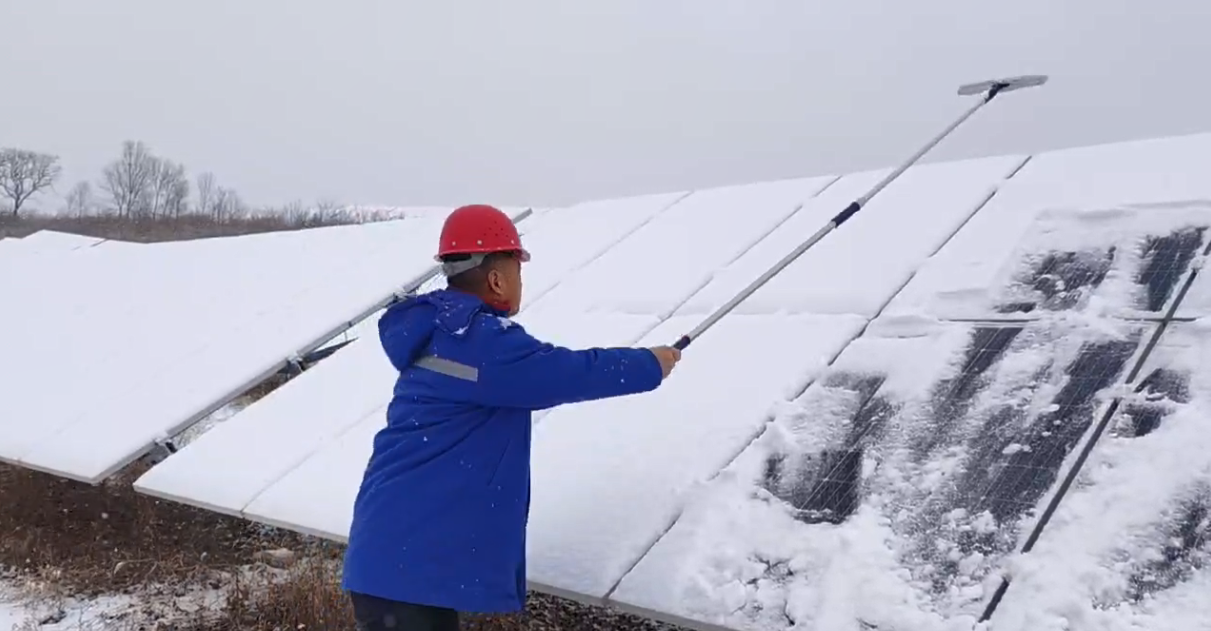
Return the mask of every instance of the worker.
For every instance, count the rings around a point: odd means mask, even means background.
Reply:
[[[377,325],[383,350],[399,375],[386,415],[386,425],[378,433],[355,501],[342,583],[350,597],[360,631],[439,631],[459,629],[459,612],[499,613],[523,610],[526,596],[525,534],[530,502],[531,412],[566,404],[642,393],[658,388],[680,359],[680,351],[671,347],[573,350],[541,342],[510,318],[519,312],[522,295],[521,264],[531,260],[510,217],[487,204],[457,208],[444,222],[437,255],[448,287],[402,300],[385,311]]]

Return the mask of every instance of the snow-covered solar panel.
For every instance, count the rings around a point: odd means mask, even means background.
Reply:
[[[1117,620],[1116,624],[1167,621],[1186,629],[1211,609],[1193,599],[1205,580],[1198,575],[1163,597],[1177,609],[1161,613],[1152,601],[1105,611],[1103,596],[1165,564],[1138,562],[1135,579],[1100,577],[1079,603],[1062,586],[1097,576],[1092,565],[1126,558],[1123,549],[1111,550],[1055,578],[1056,557],[1081,535],[1075,531],[1041,554],[1050,531],[1042,530],[1038,547],[1019,558],[1017,554],[1082,448],[1143,354],[1158,325],[1138,318],[1158,319],[1166,312],[1207,245],[1201,228],[1209,224],[1206,172],[1209,136],[1065,151],[1033,157],[912,280],[889,308],[763,435],[687,506],[681,518],[610,594],[614,604],[677,618],[745,629],[836,628],[897,629],[970,629],[982,615],[1008,567],[1028,571],[1033,582],[1008,584],[1004,613],[994,608],[990,629],[1059,629],[1079,618]],[[1094,457],[1083,470],[1122,479],[1112,444],[1094,446]],[[1112,503],[1080,508],[1085,528],[1094,528]],[[1187,500],[1185,517],[1166,521],[1170,535],[1180,520],[1197,521]],[[1044,590],[1050,609],[1040,613],[1033,603]],[[1151,451],[1153,466],[1169,457]],[[1202,314],[1183,301],[1187,314]],[[1131,472],[1143,477],[1143,462]]]
[[[874,315],[902,287],[920,264],[950,238],[1024,161],[1025,157],[1010,156],[916,166],[904,173],[842,227],[812,247],[790,266],[738,306],[735,312],[756,314],[773,312]],[[775,232],[714,278],[679,309],[678,314],[706,314],[722,305],[807,238],[853,200],[863,195],[888,173],[888,169],[844,176],[816,197]]]
[[[273,483],[259,492],[243,509],[243,516],[265,523],[341,541],[347,537],[352,515],[352,504],[367,461],[371,453],[371,440],[374,434],[385,425],[387,399],[381,397],[379,406],[324,444]],[[546,339],[577,347],[618,345],[637,338],[657,322],[654,317],[629,314],[591,314],[570,322],[560,322],[549,328],[536,323],[539,331],[553,331]],[[314,501],[299,501],[308,492]],[[146,492],[146,484],[141,479],[140,484]]]
[[[4,278],[17,272],[18,265],[16,258],[20,249],[17,243],[19,240],[15,238],[0,238],[0,283],[4,283]]]
[[[438,215],[399,221],[250,236],[143,245],[109,242],[47,258],[46,267],[14,288],[15,303],[36,306],[2,318],[6,326],[29,333],[13,340],[2,359],[13,392],[0,399],[0,459],[94,483],[148,450],[158,438],[177,432],[216,405],[284,364],[285,360],[424,275],[433,265],[431,250],[443,217]],[[56,391],[70,391],[72,396],[55,396]]]
[[[915,280],[888,307],[887,313],[921,314],[950,319],[1023,319],[1090,300],[1101,312],[1125,316],[1158,317],[1165,309],[1155,304],[1154,295],[1164,304],[1175,296],[1174,287],[1190,263],[1189,254],[1211,223],[1211,133],[1064,150],[1035,155],[962,230],[917,272]],[[1211,315],[1211,277],[1204,277],[1184,305],[1182,316]],[[1147,272],[1149,265],[1169,268],[1172,273],[1158,274]]]
[[[41,230],[16,241],[19,247],[29,252],[59,252],[70,251],[99,244],[105,239],[49,230]]]
[[[835,178],[820,177],[727,187],[696,191],[592,262],[571,281],[553,289],[550,298],[534,306],[535,312],[584,313],[603,312],[649,314],[665,318],[710,281],[713,275],[748,250],[790,217]]]
[[[1083,471],[1081,483],[1070,490],[1032,551],[1016,561],[1011,585],[992,618],[991,630],[1036,629],[1047,631],[1071,628],[1074,621],[1090,629],[1211,629],[1211,607],[1207,596],[1211,587],[1211,455],[1211,432],[1207,431],[1208,411],[1211,407],[1211,375],[1207,358],[1211,356],[1211,337],[1205,323],[1172,324],[1146,362]]]
[[[0,239],[0,293],[6,288],[14,277],[36,275],[40,273],[47,257],[71,252],[103,243],[102,239],[52,231],[42,230],[22,238],[10,238]]]
[[[559,284],[571,272],[590,263],[665,211],[689,195],[689,191],[669,194],[644,195],[631,198],[588,202],[552,211],[522,228],[523,245],[543,264],[526,266],[523,302],[530,307]]]
[[[1211,245],[1210,134],[913,167],[861,212],[696,341],[671,380],[654,393],[558,408],[541,417],[534,430],[528,578],[534,588],[686,623],[765,631],[797,628],[946,631],[972,628],[1009,569],[1013,577],[988,629],[1062,629],[1078,620],[1116,628],[1199,628],[1211,610],[1200,597],[1211,578],[1203,569],[1208,488],[1196,420],[1207,415],[1199,395],[1202,322],[1157,325],[1176,300],[1179,318],[1208,316],[1211,274],[1195,274],[1189,294],[1181,291]],[[516,319],[541,338],[572,346],[670,343],[778,260],[887,171],[697,191],[658,212],[629,214],[626,230],[603,218],[619,200],[595,203],[591,233],[614,229],[608,243],[544,268],[539,246],[526,272],[537,299]],[[154,468],[136,484],[142,491],[337,540],[346,538],[354,498],[395,378],[372,338],[351,345]],[[1032,551],[1019,554],[1063,480],[1146,356],[1140,378],[1163,366],[1145,393],[1129,395],[1111,432],[1103,436]],[[551,211],[532,224],[533,243],[555,243],[582,221]],[[303,434],[269,459],[246,448],[296,427]],[[1080,538],[1102,520],[1123,533]],[[1155,480],[1156,497],[1142,497],[1145,480]],[[1148,340],[1166,330],[1151,356]],[[1150,479],[1149,465],[1171,469]],[[1120,505],[1130,514],[1104,518]]]
[[[902,188],[887,187],[881,206],[871,205],[872,218],[889,217],[898,237],[912,247],[889,245],[887,235],[864,224],[851,232],[841,248],[829,251],[838,261],[817,257],[812,265],[792,265],[742,307],[688,350],[683,373],[656,393],[632,399],[600,402],[553,411],[539,425],[534,438],[534,492],[530,525],[531,581],[557,590],[601,599],[673,521],[689,487],[717,472],[761,430],[776,402],[795,395],[841,349],[907,278],[916,265],[944,242],[1023,159],[1002,158],[910,169]],[[731,297],[723,285],[736,292],[883,176],[878,172],[845,177],[813,199],[793,218],[713,277],[724,280],[690,296],[685,309],[697,301],[702,311]],[[847,261],[852,257],[885,255],[886,282],[863,284],[864,277],[847,278]],[[671,343],[679,333],[666,326],[640,344]],[[701,315],[682,316],[680,310],[675,320],[684,331],[692,328]],[[706,339],[713,337],[727,350],[708,356]],[[909,222],[893,215],[929,207]],[[801,300],[794,288],[825,301]],[[714,372],[698,375],[690,365]],[[828,271],[840,278],[829,281]]]
[[[867,320],[858,316],[739,315],[726,318],[694,344],[695,360],[680,364],[677,377],[649,395],[601,401],[554,410],[535,428],[532,471],[533,490],[528,539],[531,581],[552,590],[594,599],[602,598],[670,524],[696,484],[717,472],[761,431],[771,405],[800,388],[859,332]],[[639,345],[667,344],[697,323],[697,317],[675,315],[642,339]]]
[[[562,295],[577,296],[595,270],[609,269],[608,257],[628,246],[626,264],[650,268],[647,278],[667,279],[687,295],[713,271],[757,241],[835,178],[824,177],[743,187],[758,196],[748,200],[733,188],[593,202],[545,213],[525,229],[524,242],[536,258],[527,267],[527,295],[538,294],[516,319],[541,338],[576,347],[633,344],[658,325],[665,313],[620,309],[581,310],[564,308]],[[203,472],[220,459],[229,459],[230,445],[245,444],[240,414],[148,472],[135,485],[140,491],[232,512],[242,510],[245,516],[269,523],[343,538],[352,506],[343,500],[355,493],[370,445],[347,437],[373,432],[385,422],[383,411],[390,397],[389,386],[375,399],[353,397],[347,409],[306,427],[300,436],[288,442],[285,453],[270,459],[273,474],[266,476],[266,464],[250,465],[257,473],[243,478],[238,467],[218,474]],[[689,257],[690,264],[664,265],[671,254],[695,250],[688,244],[676,241],[655,248],[630,246],[636,240],[650,246],[654,232],[658,237],[690,229],[712,253],[705,257]],[[311,484],[319,477],[345,490],[323,506],[299,504],[296,489]],[[766,220],[739,230],[725,221],[737,213]],[[304,375],[282,389],[301,392],[311,381]],[[346,349],[340,353],[370,355],[367,349]],[[380,372],[383,381],[395,378],[393,371]],[[381,359],[378,366],[368,360],[363,365],[382,371]],[[671,312],[675,302],[659,308]],[[340,437],[325,443],[335,430]],[[262,481],[271,478],[273,483],[265,489]],[[297,452],[289,445],[300,444]]]
[[[1123,324],[1092,327],[1079,324],[984,325],[877,319],[798,400],[782,408],[769,430],[712,482],[699,490],[676,525],[621,583],[612,598],[617,603],[736,628],[788,629],[793,628],[949,629],[973,622],[982,609],[985,584],[1032,522],[1028,511],[1045,497],[1065,460],[1106,402],[1104,395],[1122,377],[1151,325]]]
[[[138,479],[135,486],[142,492],[238,515],[273,484],[361,420],[376,428],[386,422],[382,412],[389,399],[397,373],[386,359],[375,334],[341,350],[277,390],[251,408],[207,432]],[[604,201],[539,212],[518,224],[524,243],[534,258],[525,268],[524,309],[517,321],[530,326],[527,310],[567,275],[590,261],[684,197],[685,192]],[[560,320],[538,328],[553,343],[610,345],[635,339],[658,321],[650,316],[606,316],[590,320]],[[248,451],[272,437],[274,452],[255,458]],[[344,519],[348,510],[329,507],[339,500],[325,500],[324,509]],[[360,473],[361,464],[352,463],[358,468],[343,477],[333,474],[337,480],[347,482]],[[435,238],[416,246],[431,252],[437,243]],[[269,519],[280,521],[287,517],[270,515]]]

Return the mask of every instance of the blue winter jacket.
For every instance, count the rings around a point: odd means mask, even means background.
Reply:
[[[378,432],[356,501],[344,566],[343,586],[346,590],[402,602],[439,606],[470,612],[507,612],[523,609],[526,591],[525,534],[530,498],[531,411],[570,403],[655,390],[663,378],[659,362],[649,350],[631,348],[572,350],[541,342],[478,298],[455,290],[439,290],[403,301],[387,310],[379,322],[380,339],[387,356],[400,373],[387,414],[387,426]]]

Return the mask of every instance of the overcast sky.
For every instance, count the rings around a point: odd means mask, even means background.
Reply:
[[[560,0],[461,1],[275,0],[0,0],[0,144],[58,153],[66,166],[60,192],[82,178],[94,181],[125,139],[144,139],[157,153],[185,163],[193,174],[208,169],[254,204],[332,197],[347,203],[403,205],[452,204],[474,201],[534,205],[881,167],[897,164],[971,103],[954,95],[957,84],[1002,75],[1050,73],[1050,85],[1001,97],[940,146],[929,160],[1023,152],[1144,137],[1211,131],[1211,2],[1201,0],[1022,0],[991,2],[964,0],[614,0],[595,2]]]

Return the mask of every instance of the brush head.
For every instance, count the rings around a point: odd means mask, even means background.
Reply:
[[[1043,85],[1049,78],[1045,75],[1022,75],[1022,76],[1003,78],[968,84],[959,87],[958,94],[962,96],[967,96],[985,93],[995,89],[999,93]]]

